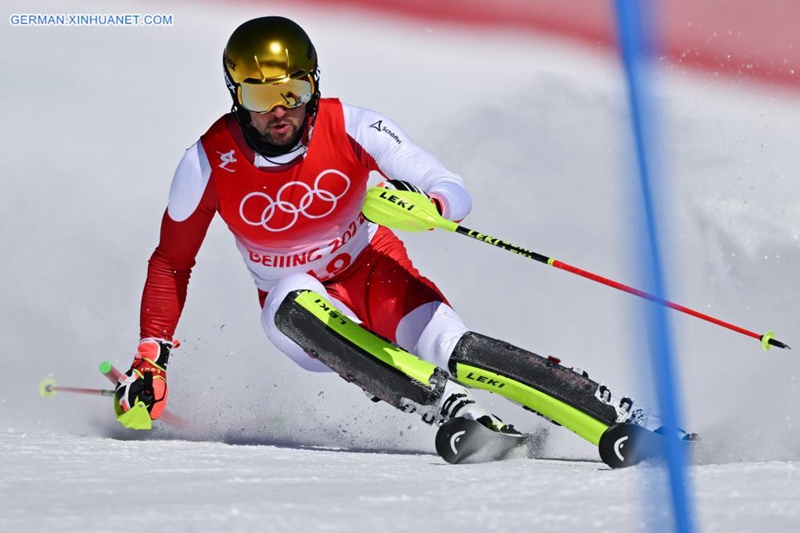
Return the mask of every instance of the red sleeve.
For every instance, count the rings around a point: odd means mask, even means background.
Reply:
[[[356,157],[364,166],[370,170],[379,172],[383,174],[371,154],[352,137],[348,133],[347,137],[350,145]]]
[[[168,210],[163,215],[159,243],[149,262],[147,277],[143,292],[140,316],[140,338],[153,337],[172,340],[176,328],[184,306],[191,271],[195,263],[195,259],[216,211],[218,198],[212,177],[208,183],[198,207],[185,221],[177,222],[170,217]]]

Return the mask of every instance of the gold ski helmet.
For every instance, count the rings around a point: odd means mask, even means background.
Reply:
[[[319,99],[319,74],[316,50],[307,34],[298,24],[284,17],[270,16],[253,19],[242,24],[233,32],[224,50],[223,61],[226,84],[233,100],[233,111],[251,148],[267,156],[279,155],[292,150],[296,146],[275,146],[268,143],[251,124],[249,112],[267,113],[279,105],[291,109],[307,105],[307,119],[299,141],[306,145],[317,110]]]

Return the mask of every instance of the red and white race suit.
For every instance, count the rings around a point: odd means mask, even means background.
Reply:
[[[245,142],[238,124],[231,114],[224,115],[186,152],[174,175],[167,208],[162,221],[160,242],[150,260],[141,309],[141,337],[172,338],[184,304],[191,270],[212,218],[218,212],[235,238],[236,245],[257,287],[263,308],[262,321],[269,338],[303,367],[322,370],[274,327],[274,312],[282,295],[297,288],[310,288],[326,294],[368,328],[415,351],[424,329],[436,317],[452,317],[456,324],[452,334],[457,338],[465,329],[434,284],[420,275],[408,258],[401,242],[387,229],[366,221],[361,213],[370,171],[377,171],[387,177],[411,182],[442,202],[445,217],[458,221],[468,214],[472,203],[460,177],[445,169],[440,162],[414,144],[394,122],[372,111],[344,104],[335,99],[322,99],[307,150],[301,147],[288,154],[269,160],[253,152]],[[280,281],[279,290],[265,299]]]

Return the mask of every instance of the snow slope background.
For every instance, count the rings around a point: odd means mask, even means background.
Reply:
[[[104,399],[62,395],[47,401],[38,397],[37,383],[49,374],[66,386],[105,387],[96,365],[105,358],[127,369],[138,339],[138,307],[147,261],[155,245],[172,173],[184,150],[230,105],[218,62],[227,36],[243,20],[266,13],[289,15],[305,27],[319,49],[324,93],[384,113],[468,182],[476,204],[465,225],[626,283],[638,284],[630,209],[632,201],[627,102],[617,58],[553,38],[499,29],[478,31],[437,23],[398,21],[353,11],[295,7],[274,3],[220,8],[212,4],[115,2],[114,13],[175,13],[175,26],[146,28],[21,28],[8,25],[10,13],[108,13],[106,2],[9,2],[4,3],[2,113],[5,128],[0,165],[4,193],[0,198],[0,332],[4,344],[0,376],[0,530],[43,528],[105,532],[121,514],[129,526],[164,524],[172,530],[408,530],[414,527],[467,531],[503,530],[521,522],[546,531],[641,530],[657,512],[640,500],[641,483],[658,485],[656,468],[611,472],[595,462],[515,461],[495,465],[448,467],[432,455],[434,429],[383,404],[373,404],[337,376],[305,373],[269,345],[260,329],[255,291],[223,223],[215,221],[198,259],[178,337],[185,343],[170,362],[171,409],[193,421],[188,431],[159,427],[145,439],[117,428]],[[800,187],[797,183],[800,100],[798,96],[664,66],[657,81],[662,108],[666,190],[660,200],[666,237],[664,258],[672,300],[759,332],[774,328],[786,343],[800,345]],[[704,436],[705,453],[691,472],[701,526],[708,531],[795,531],[800,523],[799,364],[791,351],[762,352],[756,341],[683,315],[671,314],[688,427]],[[415,264],[439,285],[472,328],[584,369],[618,393],[647,397],[640,302],[617,291],[448,233],[403,235]],[[592,446],[553,426],[547,452],[554,459],[597,460]],[[536,417],[498,398],[480,395],[495,411],[525,430],[542,424]]]

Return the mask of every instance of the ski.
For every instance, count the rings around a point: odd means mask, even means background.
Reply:
[[[533,457],[542,445],[543,433],[539,431],[528,433],[505,433],[493,430],[476,421],[463,418],[455,418],[441,425],[437,432],[435,442],[437,453],[447,462],[453,464],[471,464],[498,461],[514,457]]]
[[[540,458],[545,432],[540,430],[529,433],[505,433],[493,430],[476,421],[462,418],[457,418],[444,423],[438,430],[435,441],[436,452],[446,461],[452,464],[472,464],[499,461],[511,458]],[[634,424],[614,424],[605,431],[598,445],[598,449],[601,461],[612,469],[618,469],[636,465],[643,461],[657,459],[663,455],[664,436]],[[696,434],[688,434],[680,441],[687,446],[687,451],[691,452],[699,440]]]
[[[657,459],[664,456],[665,436],[638,425],[625,423],[611,425],[603,434],[598,444],[598,448],[601,460],[612,469],[624,468],[638,464],[643,461]],[[687,449],[688,454],[693,452],[699,440],[698,434],[688,433],[683,436],[680,441]]]

